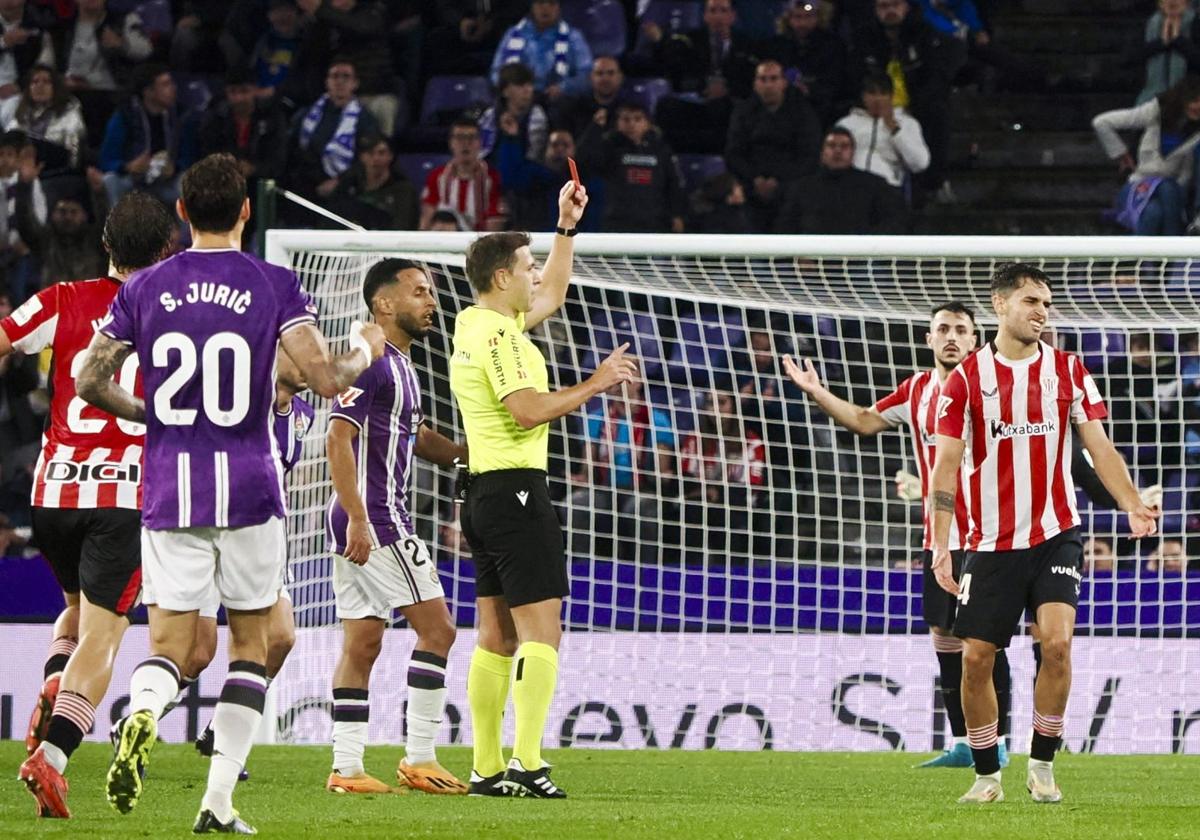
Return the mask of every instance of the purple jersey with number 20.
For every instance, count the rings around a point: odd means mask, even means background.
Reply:
[[[187,250],[136,274],[123,284],[99,330],[106,336],[131,346],[139,355],[148,417],[144,458],[143,526],[152,530],[194,527],[241,528],[285,516],[280,453],[273,432],[276,352],[280,336],[289,329],[315,321],[316,309],[294,273],[232,249]]]

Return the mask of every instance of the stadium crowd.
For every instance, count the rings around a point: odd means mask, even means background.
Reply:
[[[231,151],[252,183],[266,178],[370,229],[552,230],[557,192],[574,156],[592,199],[582,230],[825,233],[899,233],[925,202],[955,200],[946,173],[955,83],[1028,90],[1046,81],[1042,70],[1015,62],[991,34],[985,0],[591,0],[0,0],[0,226],[1,314],[50,283],[104,273],[100,233],[107,206],[135,188],[173,203],[181,171],[203,154]],[[791,493],[790,456],[769,427],[804,413],[775,368],[783,334],[827,342],[818,326],[743,325],[727,349],[756,373],[705,384],[701,399],[691,376],[672,378],[671,359],[690,339],[666,318],[654,337],[662,363],[645,392],[600,400],[579,423],[563,485],[609,515],[640,511],[646,528],[704,527],[713,533],[773,533],[804,504],[816,513],[828,500]],[[1200,126],[1200,84],[1191,76],[1197,19],[1184,0],[1162,0],[1146,31],[1147,86],[1139,106],[1185,122],[1146,129],[1136,165],[1115,133],[1129,122],[1096,119],[1106,150],[1132,172],[1128,194],[1150,194],[1137,232],[1170,232],[1163,218],[1182,218]],[[1170,437],[1160,455],[1153,442],[1118,439],[1151,480],[1169,484],[1198,449],[1196,384],[1200,369],[1195,343],[1151,353],[1131,348],[1103,358],[1110,399],[1132,431],[1150,411]],[[18,355],[0,366],[0,508],[11,527],[0,528],[0,545],[19,545],[28,514],[29,476],[45,411],[45,363]],[[312,227],[329,221],[283,201],[278,224]],[[733,522],[700,521],[706,504],[721,500]],[[678,545],[677,533],[624,533],[624,537]],[[677,422],[680,389],[687,389],[686,423]]]

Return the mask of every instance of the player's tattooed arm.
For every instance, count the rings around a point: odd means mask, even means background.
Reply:
[[[325,398],[332,398],[353,384],[361,373],[376,359],[382,355],[385,343],[381,328],[376,324],[367,324],[361,328],[359,345],[366,343],[365,350],[355,346],[348,352],[335,357],[331,355],[324,337],[315,325],[310,323],[296,326],[290,329],[281,336],[281,342],[285,351],[298,368],[303,379],[311,390]]]
[[[947,511],[953,513],[955,509],[955,494],[943,491],[933,491],[932,496],[933,506],[934,510]]]
[[[143,423],[146,419],[145,402],[119,385],[112,379],[127,357],[133,352],[132,348],[100,333],[96,333],[87,349],[83,365],[76,379],[76,389],[78,396],[87,402],[121,419]]]

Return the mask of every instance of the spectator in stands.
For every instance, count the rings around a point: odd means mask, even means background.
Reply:
[[[248,67],[230,69],[225,75],[224,100],[208,111],[201,125],[199,143],[201,157],[224,151],[237,159],[244,177],[251,181],[250,195],[254,193],[253,179],[262,178],[279,179],[284,175],[288,152],[288,125],[282,114],[270,100],[259,101],[256,97],[255,77]]]
[[[0,545],[6,547],[15,541],[15,535],[8,533],[11,518],[18,524],[29,525],[29,506],[32,470],[40,451],[42,420],[31,404],[30,396],[40,388],[39,357],[11,351],[0,358],[0,498],[8,502],[4,509],[7,516],[0,514]],[[13,313],[13,302],[7,292],[0,291],[0,320]]]
[[[1200,76],[1187,75],[1173,87],[1142,105],[1101,113],[1093,119],[1092,125],[1106,154],[1117,163],[1119,173],[1131,173],[1117,198],[1117,221],[1139,235],[1178,235],[1184,232],[1187,189],[1193,179],[1196,150],[1200,140]],[[1136,163],[1118,132],[1141,130]]]
[[[194,114],[185,111],[177,104],[177,89],[169,69],[161,65],[150,64],[137,67],[132,88],[132,95],[109,119],[100,153],[100,167],[103,171],[110,207],[126,193],[135,188],[149,192],[172,207],[178,196],[178,184],[182,173],[196,158],[196,131]]]
[[[393,57],[389,38],[390,24],[387,7],[377,0],[297,0],[298,7],[311,18],[301,51],[299,67],[303,67],[311,74],[306,86],[311,92],[320,88],[319,73],[336,58],[353,63],[357,75],[359,100],[374,115],[380,131],[389,138],[403,131],[407,124],[407,98],[393,68]]]
[[[380,130],[375,118],[357,97],[358,79],[353,62],[338,58],[331,63],[326,73],[325,92],[309,109],[300,111],[293,117],[288,165],[288,179],[292,189],[310,198],[330,196],[337,185],[337,179],[354,161],[358,134],[379,134]]]
[[[449,133],[450,161],[430,172],[423,190],[420,227],[423,231],[429,229],[434,215],[439,210],[449,210],[458,216],[464,229],[480,231],[503,230],[506,216],[502,201],[502,185],[498,172],[480,157],[480,134],[476,121],[465,115],[453,121]]]
[[[668,38],[656,24],[647,21],[642,30],[654,45],[654,56],[661,74],[670,79],[675,91],[687,93],[702,93],[707,100],[731,95],[739,99],[749,96],[755,70],[754,49],[748,38],[733,28],[738,17],[732,0],[706,0],[703,19],[705,25],[699,29]]]
[[[579,165],[604,181],[605,207],[603,230],[611,232],[683,232],[687,201],[674,153],[651,123],[643,105],[628,100],[617,107],[617,130],[607,132],[607,111],[597,111],[593,121],[579,141]]]
[[[1126,64],[1144,67],[1145,82],[1135,102],[1140,105],[1149,101],[1175,85],[1189,72],[1189,68],[1194,72],[1200,68],[1200,45],[1195,44],[1193,29],[1196,19],[1196,13],[1187,0],[1159,0],[1157,10],[1146,22],[1143,40],[1136,44],[1127,55]]]
[[[930,155],[919,123],[902,108],[897,108],[893,101],[893,82],[887,74],[874,73],[863,82],[862,107],[855,108],[836,124],[851,132],[855,140],[854,167],[877,174],[894,187],[901,188],[909,177],[925,170],[929,164]]]
[[[370,229],[391,230],[416,230],[419,223],[418,195],[414,186],[394,165],[395,157],[388,140],[381,135],[360,134],[358,138],[358,155],[355,164],[340,177],[338,186],[333,195],[336,211]]]
[[[40,288],[60,282],[106,276],[108,268],[108,259],[102,244],[103,223],[108,209],[104,178],[98,169],[89,168],[86,182],[90,196],[69,192],[57,197],[47,218],[45,196],[38,198],[39,185],[37,179],[40,167],[30,153],[22,157],[16,194],[16,222],[21,238],[41,264]]]
[[[954,201],[953,191],[944,177],[949,155],[951,131],[950,97],[952,82],[967,57],[965,46],[959,39],[945,36],[929,25],[907,0],[874,0],[875,18],[855,32],[853,68],[859,78],[865,78],[868,73],[881,72],[891,76],[894,84],[893,104],[909,111],[920,123],[930,150],[930,164],[923,177],[926,190],[945,202]]]
[[[256,95],[262,98],[269,98],[279,95],[289,100],[282,103],[290,112],[297,104],[288,94],[301,87],[293,81],[292,86],[288,84],[301,44],[301,16],[294,0],[269,0],[267,11],[268,27],[253,46],[249,54],[248,63],[255,73],[257,88]]]
[[[0,124],[6,130],[20,130],[38,146],[38,157],[46,166],[45,176],[80,169],[82,151],[87,141],[87,132],[80,103],[67,89],[63,79],[52,67],[37,64],[30,72],[25,88],[21,96],[5,100],[0,106]]]
[[[506,31],[501,38],[492,63],[490,76],[494,85],[499,85],[499,70],[504,65],[516,62],[524,63],[533,70],[536,90],[552,104],[563,94],[576,95],[586,91],[592,62],[592,52],[583,34],[562,20],[559,0],[532,0],[528,15]]]
[[[620,103],[624,75],[618,62],[613,56],[599,56],[594,59],[590,75],[591,89],[579,94],[560,98],[552,112],[551,126],[568,130],[572,137],[580,137],[591,123],[596,111],[603,109],[607,111],[609,120],[615,120],[615,108]]]
[[[179,72],[221,74],[228,67],[236,66],[244,54],[233,36],[243,15],[233,14],[239,5],[236,0],[176,0],[172,3],[175,25],[170,44],[170,66]]]
[[[551,132],[542,161],[531,161],[525,156],[516,121],[510,117],[501,121],[501,136],[493,160],[507,193],[514,229],[535,231],[553,231],[558,217],[558,194],[570,174],[567,158],[575,156],[575,142],[570,132],[562,129]],[[588,191],[590,211],[579,224],[580,231],[591,232],[600,230],[603,217],[603,187],[585,168],[582,176]]]
[[[22,160],[32,160],[36,167],[36,159],[32,147],[21,131],[7,131],[0,135],[0,189],[4,198],[0,198],[0,267],[7,279],[6,287],[11,300],[19,305],[38,288],[36,259],[30,255],[28,247],[19,234],[17,199],[20,181],[19,176]],[[34,180],[33,194],[42,215],[46,213],[46,199],[40,183]]]
[[[811,103],[821,119],[822,125],[828,124],[850,94],[847,77],[847,51],[841,39],[828,28],[829,6],[822,0],[791,0],[778,25],[780,34],[765,44],[762,49],[763,56],[778,60],[784,69],[785,76]]]
[[[435,212],[431,218],[428,229],[432,231],[443,231],[456,232],[464,230],[457,214],[452,211],[446,210],[440,210]]]
[[[816,169],[821,140],[819,119],[801,92],[788,84],[779,61],[771,59],[759,63],[754,80],[754,94],[735,109],[728,135],[725,156],[728,169],[746,185],[753,224],[759,232],[772,230],[784,194],[791,183]]]
[[[529,10],[529,0],[439,0],[432,11],[435,16],[432,26],[426,35],[423,63],[427,76],[442,75],[486,75],[502,33],[518,22]]]
[[[1023,56],[1019,59],[995,43],[975,0],[921,0],[922,9],[925,19],[945,37],[956,39],[964,45],[967,58],[972,65],[979,64],[990,65],[1000,71],[1001,79],[1011,88],[1027,90],[1046,79],[1044,68],[1030,56]]]
[[[1149,555],[1146,565],[1146,571],[1153,574],[1161,574],[1167,576],[1177,576],[1182,574],[1186,571],[1188,563],[1187,555],[1182,541],[1178,539],[1164,539]]]
[[[1088,538],[1084,544],[1084,567],[1083,572],[1085,576],[1106,575],[1112,575],[1116,565],[1116,558],[1111,543],[1106,540],[1095,538]]]
[[[853,168],[854,137],[846,128],[834,127],[826,134],[821,153],[821,166],[817,173],[803,177],[792,184],[778,216],[775,231],[781,233],[827,234],[874,234],[903,233],[905,226],[905,211],[900,193],[880,176]]]
[[[518,129],[516,141],[521,146],[524,156],[531,160],[541,160],[544,154],[549,123],[545,109],[534,101],[534,79],[532,71],[522,63],[511,63],[502,67],[499,74],[498,100],[480,116],[481,153],[482,157],[490,157],[498,139],[498,122],[507,117]]]
[[[729,171],[708,177],[691,198],[691,214],[688,229],[695,233],[717,233],[746,234],[754,232],[746,210],[746,193],[740,182]]]
[[[586,434],[596,468],[591,480],[600,486],[613,488],[617,493],[615,508],[623,514],[633,514],[637,505],[636,493],[645,483],[652,485],[659,450],[674,451],[675,437],[669,415],[660,408],[649,406],[645,398],[643,383],[639,380],[615,386],[588,409]]]
[[[36,64],[55,66],[55,54],[51,36],[52,22],[45,14],[24,0],[0,0],[0,79],[0,101],[20,94],[19,83]]]

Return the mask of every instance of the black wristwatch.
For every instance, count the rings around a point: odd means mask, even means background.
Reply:
[[[570,228],[556,227],[555,232],[558,235],[569,237],[574,237],[578,232],[578,228]]]

